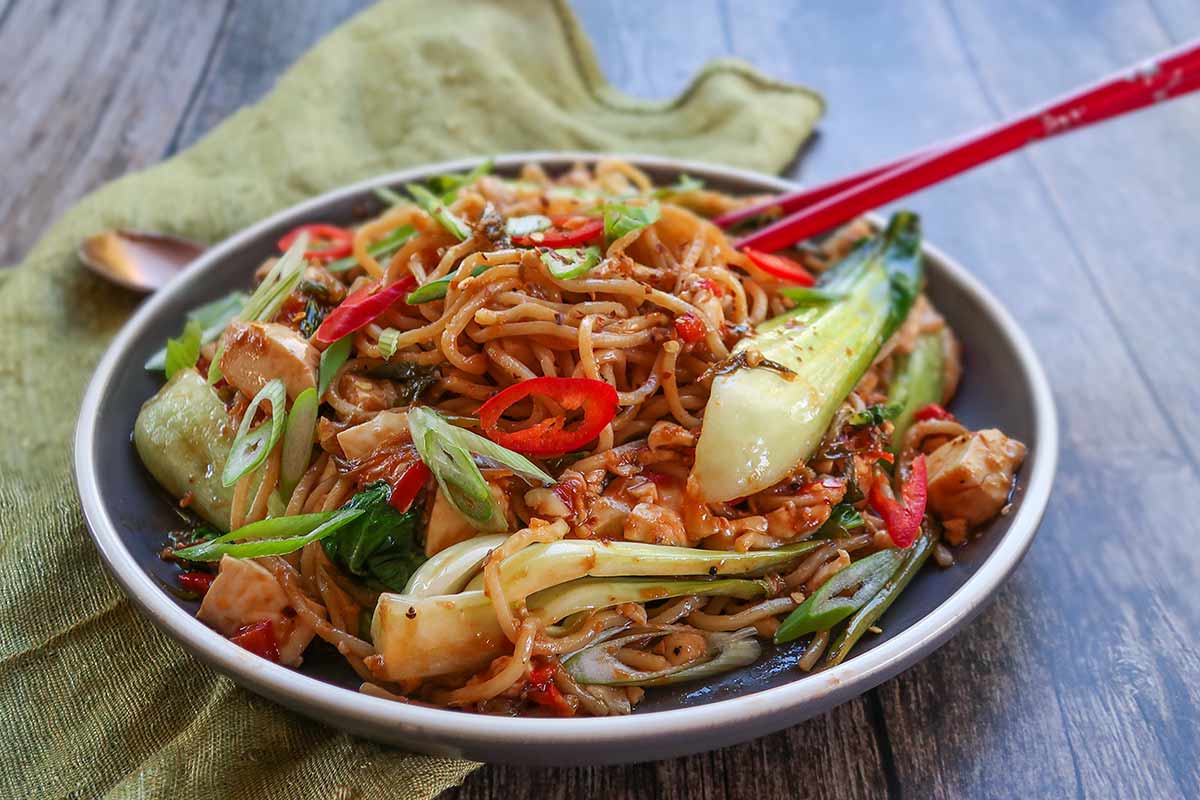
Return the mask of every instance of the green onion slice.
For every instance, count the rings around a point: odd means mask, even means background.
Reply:
[[[827,580],[818,590],[791,613],[777,629],[775,643],[788,642],[807,634],[829,629],[861,608],[877,594],[908,554],[908,550],[888,549],[866,557],[849,565]]]
[[[605,237],[608,244],[632,232],[653,224],[661,217],[661,205],[655,200],[645,205],[634,205],[625,203],[613,202],[605,204],[604,209]]]
[[[468,430],[451,425],[436,412],[424,407],[414,407],[408,413],[408,425],[415,445],[422,459],[432,472],[447,500],[474,527],[488,533],[507,529],[507,522],[497,505],[487,484],[473,458],[473,453],[500,464],[527,481],[551,486],[555,480],[524,457]]]
[[[389,255],[399,248],[415,235],[416,229],[409,225],[401,225],[385,237],[373,243],[367,247],[367,252],[376,259]],[[352,255],[331,262],[324,267],[331,272],[339,272],[349,270],[359,265],[357,259]]]
[[[317,392],[318,400],[324,397],[327,390],[337,372],[347,360],[351,351],[355,333],[350,333],[333,343],[322,352],[320,360],[318,386]]]
[[[407,304],[414,305],[441,299],[445,297],[451,283],[456,275],[452,273],[425,284],[410,293],[405,300]],[[471,276],[479,276],[493,265],[481,264],[472,270]]]
[[[225,555],[240,558],[252,558],[273,555],[284,555],[298,550],[311,542],[325,538],[364,513],[361,509],[344,509],[308,514],[270,518],[244,526],[214,539],[173,552],[179,558],[191,561],[217,561]]]
[[[387,328],[382,331],[379,337],[377,346],[381,356],[385,359],[389,359],[395,354],[397,347],[400,334],[399,330],[392,328]]]
[[[258,468],[265,460],[283,433],[286,415],[286,389],[281,379],[272,379],[257,393],[244,413],[222,474],[222,484],[226,487],[232,486],[246,474]],[[251,432],[250,426],[258,408],[265,400],[271,403],[270,418]]]
[[[281,484],[283,497],[289,497],[306,470],[310,462],[319,406],[318,396],[315,388],[310,387],[299,394],[293,402],[292,408],[287,418],[281,457]]]
[[[541,251],[541,259],[554,278],[566,280],[582,277],[600,262],[602,256],[598,247],[593,246],[582,249],[568,248]]]
[[[472,234],[470,227],[460,218],[451,212],[446,206],[443,201],[423,186],[416,184],[407,184],[406,189],[422,209],[436,220],[448,231],[461,241],[470,238]]]

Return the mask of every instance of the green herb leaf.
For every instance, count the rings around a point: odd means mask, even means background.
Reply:
[[[181,336],[177,339],[169,339],[167,343],[164,369],[168,380],[181,370],[193,368],[198,362],[202,336],[203,332],[200,323],[194,319],[190,319],[187,323]]]
[[[418,184],[409,184],[405,187],[419,206],[437,221],[448,231],[460,240],[467,240],[472,234],[470,227],[446,207],[445,203],[426,188]]]
[[[414,305],[441,299],[445,297],[448,292],[449,287],[454,278],[453,273],[425,284],[410,293],[405,300],[407,304]],[[493,265],[481,264],[472,270],[472,276],[479,276]]]
[[[257,468],[263,463],[282,435],[286,418],[286,389],[281,379],[272,379],[254,397],[244,413],[222,473],[222,484],[226,487],[233,486],[242,477]],[[262,402],[271,402],[270,418],[251,432],[250,426]]]
[[[630,233],[655,223],[661,217],[661,207],[657,201],[652,201],[644,206],[615,202],[605,204],[604,209],[605,237],[608,244]]]
[[[400,384],[400,404],[410,404],[418,399],[424,392],[438,381],[440,374],[435,366],[403,361],[398,361],[380,365],[370,369],[365,373],[367,377],[391,380]]]
[[[362,515],[364,510],[343,508],[335,511],[271,518],[250,524],[216,538],[173,553],[175,557],[191,561],[217,561],[225,555],[240,558],[253,558],[271,555],[283,555],[296,551],[311,542],[323,539]]]
[[[350,333],[336,341],[323,351],[320,358],[318,388],[318,399],[323,398],[330,384],[337,372],[347,360],[353,345],[354,334]]]
[[[505,230],[508,236],[513,237],[529,236],[533,233],[544,230],[552,226],[552,222],[549,217],[535,214],[508,218],[505,225]]]
[[[705,185],[703,181],[682,173],[675,184],[668,186],[655,189],[652,193],[653,196],[659,198],[666,198],[674,195],[703,189]]]
[[[389,187],[379,187],[372,190],[373,194],[381,201],[390,206],[399,205],[408,202],[407,199]]]
[[[416,229],[409,225],[401,225],[383,238],[369,245],[366,250],[372,257],[379,259],[392,253],[398,249],[416,234]],[[325,268],[331,272],[339,272],[351,269],[358,265],[358,260],[351,255],[328,263]],[[398,202],[404,202],[403,198],[397,195]]]
[[[215,340],[244,307],[249,296],[243,292],[235,291],[217,300],[191,310],[187,315],[188,320],[196,320],[203,329],[199,344],[203,345]],[[144,368],[149,371],[161,371],[165,369],[167,352],[165,347],[146,361]]]
[[[374,588],[402,592],[411,574],[426,560],[416,534],[420,513],[416,509],[401,514],[389,504],[391,491],[387,483],[378,480],[357,494],[342,508],[362,510],[362,516],[322,542],[326,553],[334,563],[351,574],[364,578]]]
[[[451,425],[436,412],[424,407],[415,407],[408,412],[408,426],[419,454],[434,475],[444,495],[454,508],[477,529],[490,532],[506,530],[507,522],[501,513],[482,474],[472,458],[472,452],[510,469],[527,481],[550,486],[554,480],[526,458],[468,430]]]
[[[311,338],[330,311],[331,308],[311,299],[306,303],[305,315],[300,324],[299,332],[306,338]]]
[[[850,416],[848,420],[849,424],[854,426],[881,425],[884,421],[893,419],[900,413],[903,407],[900,403],[888,405],[874,404]]]
[[[799,306],[820,305],[838,301],[846,297],[846,292],[836,292],[814,287],[783,286],[776,290],[782,296],[796,301]]]
[[[541,259],[548,269],[553,277],[564,280],[575,279],[583,276],[600,262],[602,255],[598,247],[591,246],[583,249],[573,248],[567,248],[552,250],[545,250],[541,252]]]
[[[394,355],[397,348],[400,331],[393,328],[388,328],[381,331],[378,341],[378,349],[381,355],[385,360],[389,359]]]
[[[830,516],[814,536],[814,538],[827,538],[848,535],[851,531],[863,526],[864,521],[860,513],[853,505],[846,503],[840,503],[831,510]]]

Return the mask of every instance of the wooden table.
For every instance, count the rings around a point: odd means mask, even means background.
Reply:
[[[1026,327],[1050,372],[1065,431],[1058,484],[1038,540],[999,598],[972,626],[916,668],[818,719],[744,746],[673,761],[611,768],[552,770],[487,767],[469,778],[457,797],[818,797],[1196,797],[1200,791],[1200,530],[1195,511],[1200,502],[1200,99],[1188,99],[1045,144],[910,199],[927,220],[928,236],[972,268]],[[777,78],[807,82],[827,94],[830,111],[797,173],[808,181],[827,178],[993,120],[1200,32],[1200,5],[1193,0],[1103,0],[856,4],[677,0],[661,3],[580,1],[577,8],[613,82],[635,95],[669,97],[708,58],[737,55]],[[355,0],[289,2],[287,14],[255,0],[74,2],[0,0],[0,107],[6,112],[0,146],[0,263],[15,263],[52,219],[91,187],[188,146],[236,108],[261,96],[291,61],[361,4]]]

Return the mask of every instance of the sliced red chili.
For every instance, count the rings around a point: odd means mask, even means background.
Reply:
[[[674,326],[679,338],[686,343],[693,343],[701,340],[706,337],[707,330],[704,322],[691,313],[681,315],[675,319]]]
[[[914,418],[919,421],[938,420],[953,420],[955,416],[939,404],[935,403],[931,403],[919,409],[915,414]]]
[[[372,322],[398,300],[406,295],[415,285],[415,280],[410,276],[406,276],[382,288],[375,282],[352,293],[327,315],[313,336],[313,341],[324,344],[332,344],[348,334],[359,330]]]
[[[279,657],[278,643],[275,636],[273,623],[270,619],[240,628],[230,637],[231,641],[252,653],[273,662],[278,663]]]
[[[206,594],[216,577],[214,574],[206,572],[189,572],[178,575],[178,581],[183,588],[196,594],[202,597]]]
[[[479,410],[480,425],[488,438],[502,446],[521,453],[546,456],[559,455],[581,448],[596,438],[617,414],[618,398],[615,389],[605,382],[586,378],[541,377],[523,381],[499,392],[482,405]],[[566,416],[552,416],[520,430],[506,431],[498,427],[502,415],[512,406],[527,398],[536,396],[546,397],[568,412],[582,411],[584,417],[573,427],[568,430]]]
[[[604,223],[602,218],[579,216],[552,216],[550,219],[553,224],[550,228],[527,235],[513,237],[513,242],[518,245],[531,247],[538,246],[553,248],[564,248],[573,247],[595,239],[603,233]]]
[[[308,233],[310,238],[309,246],[304,254],[305,258],[315,260],[331,260],[349,255],[353,248],[354,233],[344,228],[326,224],[309,224],[296,227],[279,240],[277,246],[281,252],[287,252],[301,233]]]
[[[927,497],[927,469],[924,455],[919,455],[912,463],[909,477],[902,487],[899,501],[887,493],[882,479],[875,481],[872,485],[869,496],[870,505],[885,522],[890,538],[897,547],[906,548],[916,539],[925,512]]]
[[[402,513],[408,511],[411,507],[417,495],[426,484],[431,475],[430,469],[418,459],[405,468],[400,476],[392,485],[392,491],[388,503]]]
[[[773,276],[800,286],[815,286],[815,278],[807,269],[794,260],[781,256],[760,251],[746,246],[742,251],[758,268]]]
[[[548,663],[542,666],[531,669],[525,694],[526,698],[533,702],[546,707],[552,711],[558,716],[574,716],[575,710],[565,699],[554,682],[553,677],[555,668],[553,664]]]

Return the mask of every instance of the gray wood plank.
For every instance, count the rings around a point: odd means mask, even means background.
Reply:
[[[170,138],[215,37],[222,3],[144,3],[128,0],[71,4],[33,2],[11,3],[5,7],[0,32],[0,107],[6,110],[4,137],[0,137],[0,164],[4,164],[4,192],[0,192],[0,264],[15,263],[51,221],[83,194],[105,181],[159,160]]]
[[[171,151],[189,146],[221,121],[244,105],[257,101],[271,89],[280,75],[320,38],[356,12],[370,4],[370,0],[296,0],[287,4],[285,14],[276,4],[247,0],[233,0],[202,85],[171,145]]]

